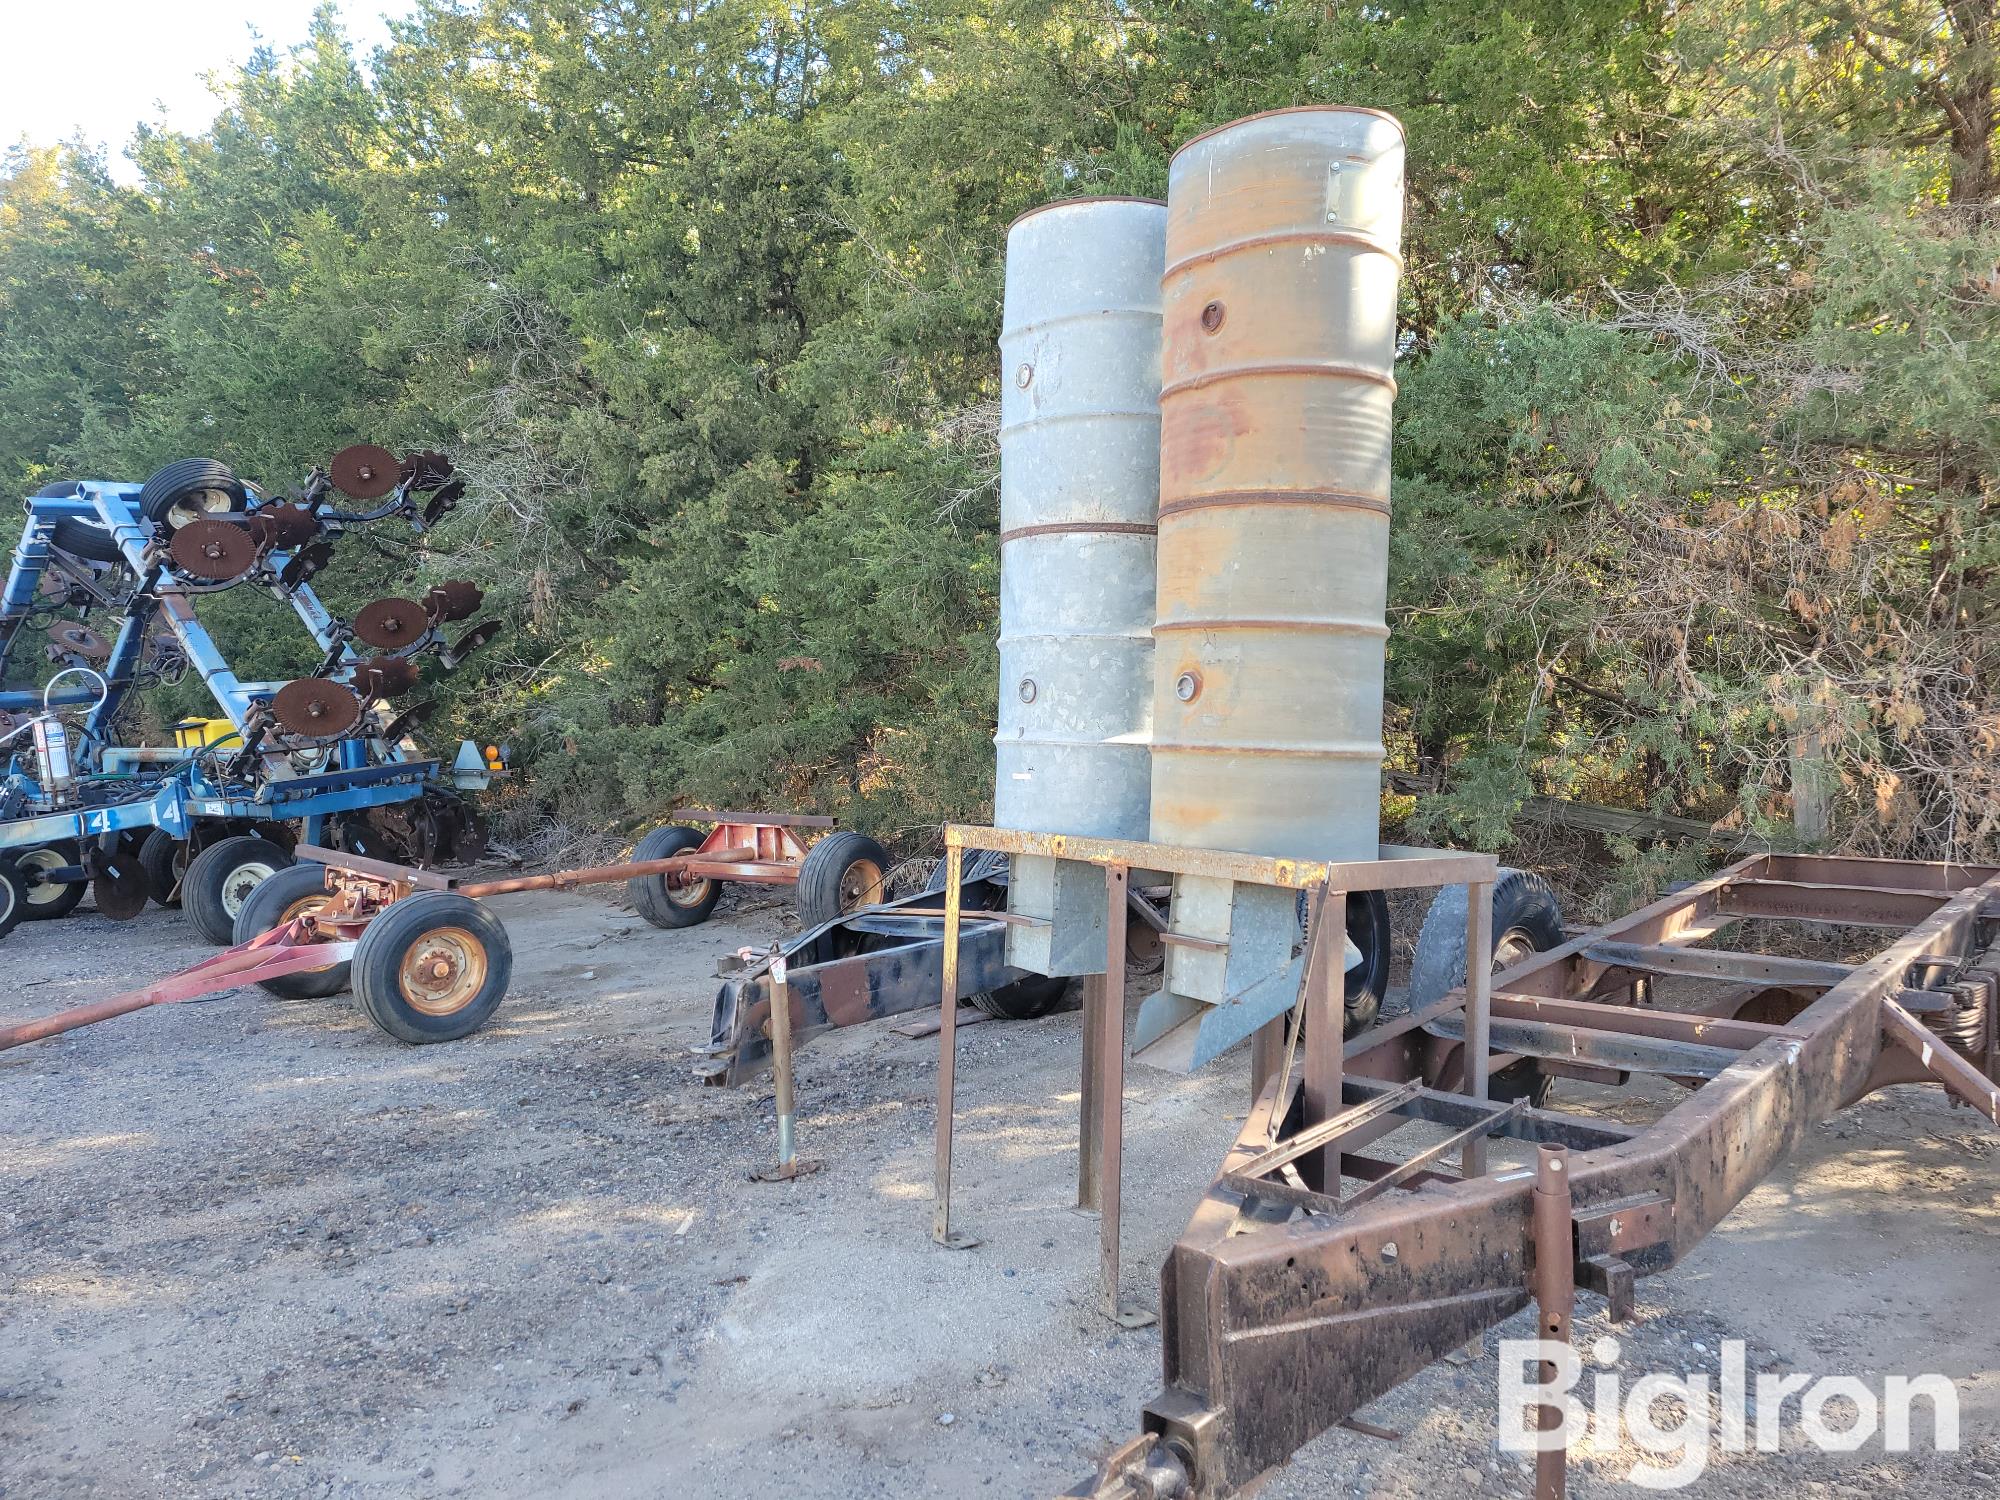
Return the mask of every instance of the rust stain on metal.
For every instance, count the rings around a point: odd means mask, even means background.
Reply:
[[[1193,140],[1174,157],[1169,192],[1162,328],[1161,465],[1156,626],[1152,838],[1157,842],[1315,857],[1368,858],[1376,842],[1389,505],[1389,460],[1402,193],[1402,130],[1371,111],[1313,108],[1260,115]],[[1196,699],[1174,691],[1192,673],[1206,684]]]

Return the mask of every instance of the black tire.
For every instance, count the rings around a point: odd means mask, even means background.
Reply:
[[[879,842],[854,830],[843,830],[827,834],[809,849],[799,871],[796,896],[797,909],[802,928],[809,931],[887,898],[886,878],[891,862]]]
[[[138,503],[142,515],[168,533],[189,516],[174,518],[173,511],[185,505],[204,515],[234,514],[243,511],[248,500],[244,487],[224,464],[212,459],[192,458],[172,462],[153,473],[142,487]]]
[[[50,920],[67,916],[80,903],[88,888],[88,881],[82,880],[52,885],[32,882],[30,876],[34,867],[53,868],[79,865],[80,857],[77,845],[71,840],[19,851],[11,861],[20,873],[26,904],[21,918],[29,921]]]
[[[80,493],[82,488],[81,480],[64,480],[46,484],[35,492],[35,498],[70,498]]]
[[[200,852],[188,864],[182,882],[183,911],[190,923],[203,938],[219,947],[233,943],[235,921],[250,893],[266,878],[296,863],[287,851],[271,841],[249,834],[221,839]]]
[[[683,881],[671,886],[666,875],[636,877],[627,882],[628,895],[637,911],[652,925],[666,930],[697,926],[709,918],[722,892],[723,882],[710,879]],[[666,859],[699,847],[705,836],[692,828],[671,825],[651,830],[638,841],[632,853],[633,862]]]
[[[1492,890],[1494,955],[1507,966],[1530,952],[1546,952],[1564,941],[1560,908],[1553,890],[1537,875],[1503,867]],[[1432,902],[1418,936],[1409,986],[1409,1005],[1416,1010],[1437,1000],[1465,982],[1468,888],[1461,885],[1442,888]],[[1537,1108],[1548,1099],[1551,1080],[1531,1059],[1523,1059],[1489,1078],[1489,1097],[1505,1101],[1525,1097]]]
[[[70,516],[57,517],[50,534],[50,544],[55,550],[86,561],[109,563],[122,562],[123,555],[110,533],[101,525]]]
[[[179,888],[187,866],[187,843],[162,828],[155,828],[146,835],[139,848],[138,859],[146,878],[151,899],[162,908],[172,909],[181,905]]]
[[[997,1020],[1029,1020],[1045,1016],[1058,1008],[1071,981],[1064,977],[1032,976],[991,991],[973,995],[967,1003]]]
[[[244,943],[324,904],[332,897],[325,884],[326,868],[320,864],[300,863],[278,871],[255,887],[243,902],[233,925],[232,942]],[[324,967],[259,982],[259,987],[280,999],[322,998],[339,993],[349,985],[351,964],[344,960]]]
[[[0,938],[3,938],[15,928],[23,918],[27,904],[25,889],[20,876],[10,865],[0,864]]]
[[[1345,894],[1345,933],[1361,953],[1361,962],[1344,973],[1343,1038],[1351,1038],[1373,1026],[1379,1018],[1388,987],[1392,958],[1392,931],[1390,910],[1386,893],[1379,891],[1352,891]],[[1300,891],[1297,908],[1302,931],[1310,918],[1309,892]]]
[[[392,904],[363,930],[352,964],[352,987],[361,1009],[380,1030],[406,1043],[421,1045],[459,1039],[483,1026],[504,998],[511,975],[511,946],[501,921],[478,902],[454,892],[423,891]],[[405,977],[407,969],[420,963],[428,970],[427,952],[447,969],[426,993]]]

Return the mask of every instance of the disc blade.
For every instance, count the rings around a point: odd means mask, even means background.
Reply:
[[[145,908],[149,892],[148,882],[135,850],[122,842],[111,854],[98,856],[91,886],[98,913],[111,920],[124,921],[137,917]]]
[[[332,546],[324,540],[305,547],[296,553],[280,574],[280,583],[287,588],[299,587],[321,570],[332,557]]]
[[[453,465],[446,455],[433,451],[422,451],[409,454],[402,462],[401,475],[416,491],[429,491],[437,488],[453,476]]]
[[[248,527],[261,545],[293,550],[311,540],[320,531],[320,521],[302,505],[281,504],[263,507],[250,517]]]
[[[242,576],[254,565],[257,553],[256,545],[243,525],[216,519],[195,519],[176,529],[169,547],[169,554],[175,570],[183,576],[207,582],[226,582]]]
[[[380,498],[394,489],[400,478],[401,465],[391,452],[375,445],[358,444],[339,450],[329,465],[329,475],[340,490],[352,498],[366,500]]]
[[[425,506],[422,519],[426,525],[432,524],[455,507],[467,492],[464,480],[455,478],[437,490]]]
[[[427,700],[411,706],[396,716],[383,732],[382,738],[392,744],[400,740],[417,726],[427,721],[436,712],[436,702]],[[0,726],[1,733],[6,726]]]
[[[398,696],[416,686],[420,680],[420,671],[414,662],[391,656],[378,656],[358,665],[353,672],[353,684],[356,691],[366,698]]]
[[[368,645],[384,650],[397,650],[415,643],[430,630],[430,620],[422,604],[405,598],[390,597],[377,600],[361,609],[354,618],[351,628],[355,637]]]
[[[347,686],[316,678],[305,678],[288,682],[271,699],[271,712],[278,725],[288,734],[309,739],[336,738],[348,732],[359,722],[363,704]]]
[[[111,652],[110,645],[102,637],[80,623],[63,623],[52,627],[48,633],[51,643],[66,653],[98,664],[109,660]]]
[[[442,653],[440,659],[447,669],[454,669],[475,651],[481,648],[499,634],[502,628],[502,621],[488,620],[468,631]]]
[[[475,584],[468,581],[446,581],[429,590],[422,601],[427,613],[434,619],[443,622],[453,622],[469,618],[478,611],[484,600],[483,591]]]

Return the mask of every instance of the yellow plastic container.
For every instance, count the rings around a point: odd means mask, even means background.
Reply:
[[[228,718],[190,718],[179,721],[174,725],[175,746],[181,749],[198,749],[234,737],[237,732]]]

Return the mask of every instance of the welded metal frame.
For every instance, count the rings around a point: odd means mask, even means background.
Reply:
[[[1492,855],[1383,845],[1376,860],[1319,861],[950,823],[944,831],[946,858],[932,1231],[933,1241],[948,1249],[969,1249],[977,1240],[951,1227],[956,1018],[962,922],[982,915],[962,911],[960,875],[966,850],[1048,857],[1101,867],[1107,886],[1106,971],[1085,977],[1079,1149],[1079,1206],[1100,1213],[1100,1287],[1106,1315],[1127,1328],[1152,1323],[1154,1314],[1120,1301],[1127,893],[1132,870],[1198,875],[1318,894],[1320,911],[1344,911],[1346,893],[1466,884],[1469,888],[1467,954],[1485,954],[1491,950],[1491,893],[1498,866]],[[1342,1095],[1344,996],[1333,944],[1317,942],[1324,920],[1312,923],[1300,999],[1304,1058],[1298,1081],[1302,1096],[1332,1110]],[[1485,963],[1470,963],[1466,983],[1455,995],[1469,1036],[1483,1040],[1488,1023],[1489,970]],[[1250,1052],[1254,1095],[1277,1074],[1285,1017],[1264,1026]],[[1467,1093],[1483,1101],[1487,1083],[1484,1043],[1468,1051]],[[1472,1175],[1483,1169],[1479,1140],[1465,1141],[1462,1168]]]
[[[1451,1086],[1476,1068],[1456,1017],[1466,1000],[1455,994],[1347,1041],[1344,1107],[1395,1097],[1386,1115],[1351,1115],[1332,1143],[1299,1158],[1313,1201],[1244,1180],[1274,1139],[1293,1140],[1325,1119],[1300,1092],[1268,1087],[1162,1271],[1164,1390],[1145,1410],[1142,1436],[1112,1455],[1087,1493],[1107,1495],[1144,1470],[1156,1494],[1211,1498],[1236,1492],[1316,1435],[1537,1298],[1567,1327],[1563,1275],[1549,1275],[1550,1166],[1480,1177],[1417,1173],[1400,1191],[1342,1204],[1336,1177],[1313,1178],[1312,1158],[1324,1153],[1363,1181],[1382,1164],[1364,1151],[1404,1119],[1486,1127],[1501,1138],[1569,1148],[1562,1163],[1564,1240],[1577,1285],[1606,1297],[1614,1321],[1630,1314],[1635,1277],[1670,1268],[1790,1152],[1810,1127],[1885,1084],[1931,1080],[2000,1125],[1990,967],[2000,963],[2000,868],[1764,854],[1505,970],[1493,979],[1495,1068],[1528,1054],[1550,1071],[1613,1079],[1640,1070],[1704,1084],[1653,1124],[1635,1127],[1543,1109],[1499,1106]],[[1853,967],[1690,948],[1748,916],[1776,916],[1896,931],[1875,958]],[[1643,979],[1678,969],[1740,982],[1694,1011],[1642,1004]],[[1977,1067],[1918,1019],[1951,1015],[1983,994],[1984,1049]]]
[[[86,480],[74,496],[33,496],[0,593],[0,673],[4,669],[20,620],[34,611],[36,587],[44,571],[60,561],[51,541],[57,520],[68,518],[100,526],[110,535],[136,584],[101,672],[108,692],[86,718],[82,765],[95,770],[109,728],[135,678],[145,639],[156,617],[166,623],[187,660],[240,735],[269,687],[240,681],[195,613],[192,590],[163,575],[151,550],[153,533],[138,511],[139,484]],[[101,839],[158,828],[184,838],[195,820],[302,821],[308,842],[322,837],[325,817],[411,801],[442,781],[443,769],[438,760],[412,758],[396,743],[378,740],[365,765],[347,765],[344,758],[367,735],[357,735],[331,749],[325,769],[305,776],[277,775],[251,782],[213,776],[194,750],[161,769],[161,785],[153,795],[102,806],[57,807],[0,821],[0,852],[67,840]],[[322,652],[336,645],[336,622],[307,583],[271,590],[288,604]],[[0,779],[32,803],[42,800],[43,790],[17,759]],[[42,694],[32,690],[0,690],[0,711],[33,711],[42,708]],[[97,700],[94,688],[58,688],[48,698],[49,707],[77,707]],[[276,549],[265,557],[268,570],[282,571],[292,554]],[[338,660],[350,668],[361,659],[342,642]],[[253,509],[268,498],[247,486]]]
[[[351,958],[362,931],[389,906],[420,891],[448,891],[476,899],[521,891],[575,888],[648,876],[699,872],[754,856],[755,845],[724,849],[706,857],[698,851],[652,860],[560,871],[544,875],[469,881],[430,870],[363,857],[303,842],[293,852],[299,860],[325,865],[325,886],[334,898],[321,908],[207,958],[152,985],[54,1015],[0,1029],[0,1051],[157,1004],[191,1000]],[[826,820],[776,815],[772,826],[830,823]],[[760,815],[732,814],[737,820]],[[724,825],[742,830],[744,823]]]

